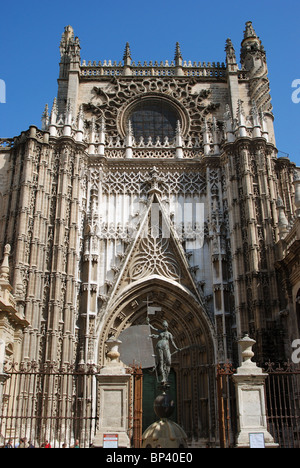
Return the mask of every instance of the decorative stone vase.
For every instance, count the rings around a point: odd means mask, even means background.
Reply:
[[[111,336],[106,342],[107,348],[108,348],[107,355],[108,359],[109,359],[111,364],[118,364],[119,362],[120,355],[119,351],[119,347],[122,342],[114,337],[115,336]]]

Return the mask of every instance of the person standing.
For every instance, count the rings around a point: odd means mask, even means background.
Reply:
[[[11,438],[10,440],[8,440],[7,444],[3,447],[5,448],[15,448],[13,446],[13,442]]]

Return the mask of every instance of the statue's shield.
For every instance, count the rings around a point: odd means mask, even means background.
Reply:
[[[143,369],[154,367],[155,365],[154,349],[153,348],[152,338],[150,338],[151,332],[149,325],[140,325],[136,326],[132,326],[122,332],[118,338],[123,342],[120,346],[120,358],[123,363],[130,366],[134,363],[142,366]]]

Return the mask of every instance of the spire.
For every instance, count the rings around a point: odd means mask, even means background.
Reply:
[[[182,66],[182,56],[179,42],[176,42],[175,55],[174,59],[176,67],[177,66]]]
[[[74,32],[73,28],[69,25],[64,28],[64,33],[62,34],[62,38],[60,44],[60,52],[62,59],[66,56],[67,56],[73,61],[77,60],[78,58],[80,62],[80,46],[78,37],[74,37]]]
[[[44,111],[42,115],[42,130],[45,131],[48,129],[49,121],[49,115],[48,104],[46,104],[45,107]]]
[[[232,42],[230,38],[229,37],[226,41],[225,51],[226,53],[226,60],[227,66],[230,65],[237,65],[236,56],[235,50]]]
[[[176,75],[181,76],[185,75],[184,74],[184,72],[182,68],[183,62],[180,46],[179,42],[176,42],[175,53],[174,59],[175,63],[176,71],[175,70]]]
[[[244,38],[241,44],[241,52],[240,59],[242,70],[246,71],[250,81],[249,92],[249,98],[250,102],[255,100],[258,110],[263,111],[266,115],[269,123],[268,124],[271,131],[273,123],[272,107],[269,82],[268,77],[268,70],[265,50],[260,39],[257,35],[254,29],[251,21],[247,21],[244,33]]]
[[[57,134],[57,130],[56,128],[58,112],[57,105],[57,101],[55,97],[53,103],[53,104],[50,116],[50,121],[49,128],[50,136],[54,136],[54,138]]]
[[[241,64],[245,64],[248,53],[252,55],[259,53],[262,57],[260,58],[265,58],[265,51],[263,46],[253,27],[252,21],[246,22],[246,27],[244,33],[244,38],[241,44]],[[249,68],[249,64],[247,64],[246,68]]]
[[[124,62],[124,66],[130,66],[131,64],[131,52],[129,42],[126,43],[124,54],[123,57]]]

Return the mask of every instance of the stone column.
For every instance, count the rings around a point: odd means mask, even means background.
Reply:
[[[111,337],[106,343],[108,348],[106,365],[102,368],[100,372],[97,376],[98,384],[98,396],[100,408],[100,415],[96,435],[93,443],[94,447],[103,447],[103,438],[104,434],[114,434],[118,435],[118,441],[119,447],[126,448],[130,448],[130,439],[128,435],[129,427],[129,382],[132,374],[127,373],[127,368],[120,360],[120,354],[118,350],[119,346],[122,342],[114,337]]]
[[[237,369],[237,373],[233,377],[236,389],[237,406],[238,416],[238,434],[236,444],[236,448],[250,448],[249,434],[264,434],[265,448],[276,448],[279,446],[274,443],[274,439],[267,429],[265,394],[265,381],[268,376],[251,360],[254,355],[252,348],[256,342],[247,335],[239,341],[242,350],[243,364]]]

